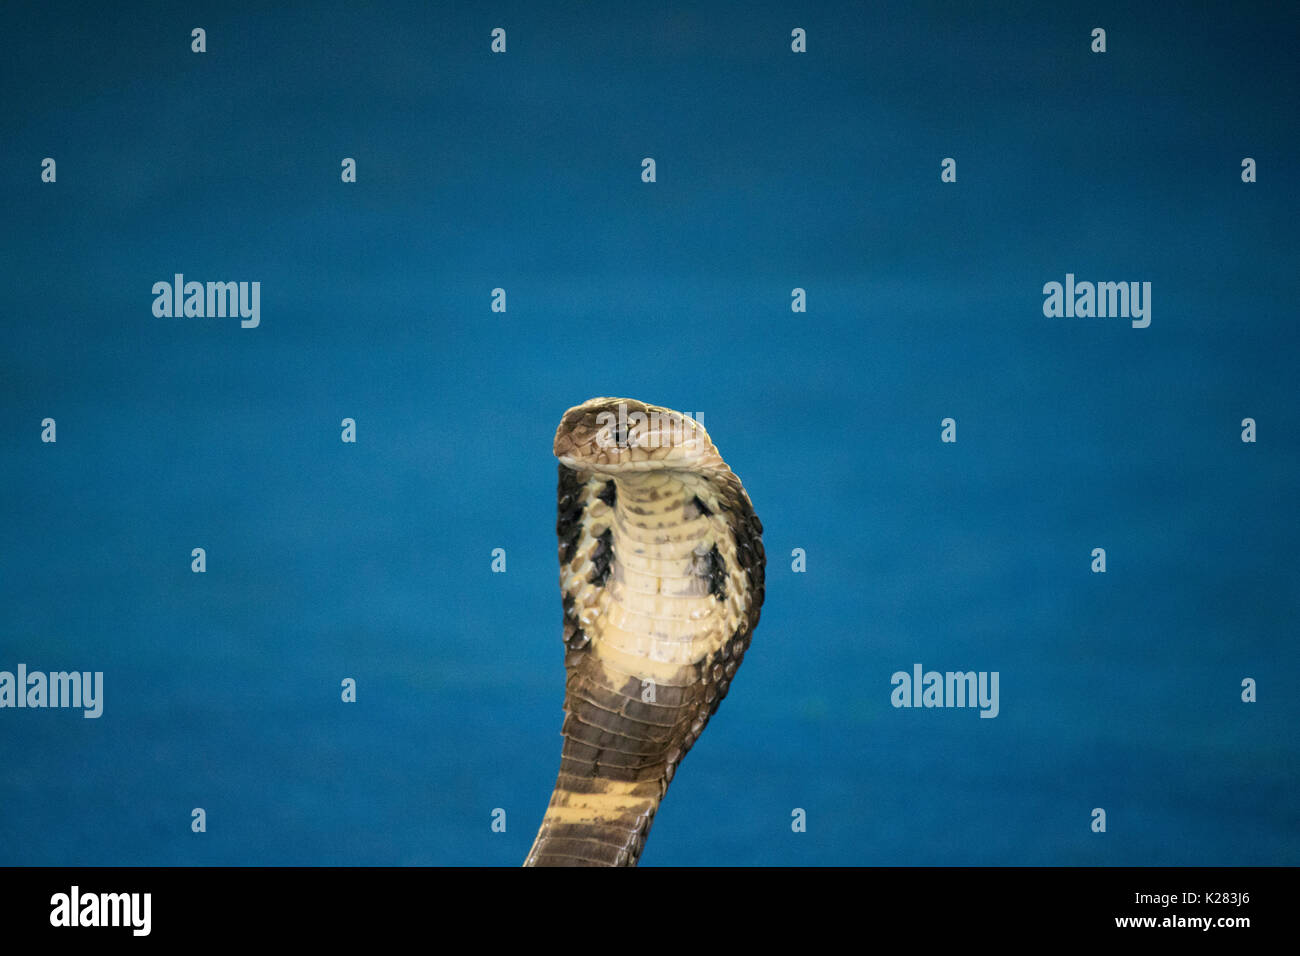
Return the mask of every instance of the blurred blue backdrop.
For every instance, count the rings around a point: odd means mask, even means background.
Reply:
[[[550,439],[564,409],[596,395],[623,395],[698,413],[757,505],[770,558],[766,609],[736,687],[674,782],[643,859],[644,864],[1300,864],[1297,476],[1297,19],[1291,6],[992,5],[718,3],[708,5],[308,4],[5,5],[0,23],[1,350],[0,669],[104,671],[104,717],[54,710],[0,710],[0,864],[519,864],[538,826],[558,767],[563,679]],[[889,675],[913,665],[1001,672],[1001,714],[891,708]],[[154,318],[151,285],[179,272],[192,279],[261,281],[261,327],[244,331],[234,319]],[[1152,324],[1042,316],[1043,283],[1079,279],[1152,281]],[[190,573],[191,548],[207,548],[208,573]],[[341,678],[358,680],[358,703],[340,703]],[[495,26],[509,31],[506,55],[488,52]],[[358,160],[358,183],[340,183],[342,157]],[[958,183],[940,183],[941,158],[957,159]],[[1243,677],[1259,681],[1259,703],[1240,702]],[[1090,573],[1092,548],[1107,548],[1108,573]],[[1258,420],[1259,443],[1240,442],[1242,418]],[[1108,53],[1089,52],[1094,26],[1108,30]],[[38,440],[45,416],[58,420],[57,445]],[[507,548],[508,573],[489,573],[494,547]],[[791,313],[791,288],[807,289],[808,313]],[[789,51],[794,26],[808,30],[808,53]],[[939,420],[952,416],[959,442],[941,444]],[[358,444],[340,442],[342,418],[356,418]],[[191,808],[207,810],[208,833],[190,832]],[[1107,809],[1108,833],[1089,831],[1093,807]],[[1258,161],[1259,183],[1240,181],[1244,156]],[[189,50],[194,26],[207,29],[207,54]],[[508,290],[508,313],[488,309],[496,286]],[[791,549],[807,550],[807,573],[791,573]],[[39,181],[45,156],[57,159],[57,183]],[[657,159],[657,183],[640,182],[645,156]],[[807,810],[807,833],[791,832],[794,807]]]

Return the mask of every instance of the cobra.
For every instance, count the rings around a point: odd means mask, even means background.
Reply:
[[[654,818],[679,765],[727,693],[751,641],[764,598],[763,528],[739,479],[724,462],[701,423],[671,410],[630,399],[595,398],[565,412],[554,438],[554,453],[559,461],[557,517],[566,678],[560,771],[543,821],[524,866],[636,866]]]

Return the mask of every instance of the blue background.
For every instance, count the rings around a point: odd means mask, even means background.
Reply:
[[[623,395],[698,413],[757,506],[770,559],[763,619],[733,692],[673,783],[643,858],[644,864],[1300,864],[1297,476],[1297,22],[1292,5],[1132,5],[723,4],[662,10],[658,4],[307,4],[67,5],[6,4],[0,22],[0,319],[0,668],[103,670],[106,712],[0,710],[0,864],[519,864],[533,838],[558,768],[563,690],[551,437],[564,409],[596,395]],[[892,709],[889,677],[913,665],[1001,672],[1001,711]],[[150,288],[180,271],[189,279],[261,281],[261,328],[226,319],[155,319]],[[1153,282],[1152,323],[1043,317],[1041,288],[1065,277]],[[340,703],[339,680],[357,678],[359,702]],[[1108,53],[1089,52],[1092,27],[1107,28]],[[207,548],[208,573],[190,573],[191,548]],[[57,445],[38,440],[44,416],[58,420]],[[508,53],[488,52],[495,26],[508,29]],[[792,27],[808,30],[808,54],[790,52]],[[340,183],[342,157],[358,160],[358,183]],[[1092,548],[1107,549],[1108,574],[1089,572]],[[1240,181],[1242,157],[1258,160],[1259,183]],[[343,417],[357,419],[358,444],[339,441]],[[208,833],[190,832],[191,808],[207,809]],[[1239,440],[1245,416],[1260,423],[1257,445]],[[189,51],[193,26],[207,29],[207,54]],[[1240,702],[1245,676],[1259,681],[1259,703]],[[508,550],[508,573],[489,572],[494,547]],[[640,182],[644,156],[658,160],[658,183]],[[39,181],[44,156],[57,159],[57,184]],[[790,312],[793,287],[807,289],[808,313]],[[1108,833],[1090,832],[1093,807],[1107,809]],[[946,416],[958,421],[957,444],[938,440]],[[496,286],[508,290],[508,313],[488,309]],[[807,549],[807,573],[791,573],[791,549]],[[940,159],[951,156],[959,182],[940,183]],[[791,832],[794,807],[807,810],[807,833]]]

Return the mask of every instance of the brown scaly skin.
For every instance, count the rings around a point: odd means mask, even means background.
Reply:
[[[635,866],[656,812],[677,767],[727,693],[756,626],[764,596],[763,530],[743,486],[722,460],[702,426],[670,410],[629,399],[595,398],[566,412],[555,436],[554,451],[560,462],[557,513],[567,679],[560,772],[542,824],[525,866]]]

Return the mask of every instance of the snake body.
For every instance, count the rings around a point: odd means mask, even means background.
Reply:
[[[554,452],[559,461],[557,518],[566,674],[562,752],[558,780],[525,866],[635,866],[640,856],[655,814],[680,763],[726,695],[758,621],[765,591],[762,526],[740,481],[726,465],[701,424],[672,410],[628,399],[596,398],[565,412],[554,439]]]

